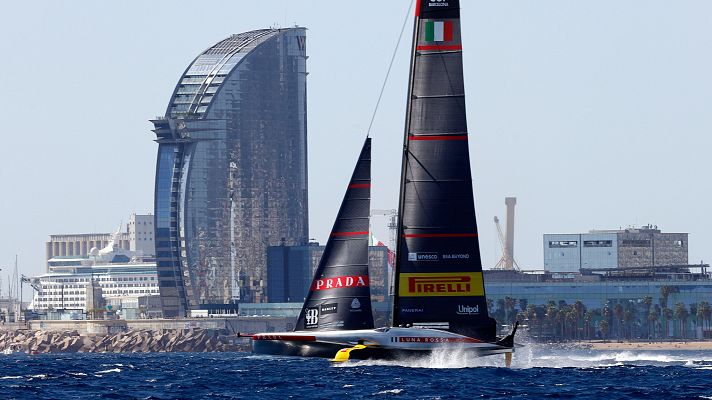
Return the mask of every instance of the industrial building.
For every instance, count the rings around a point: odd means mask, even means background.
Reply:
[[[188,67],[179,79],[164,115],[153,120],[158,148],[155,188],[155,230],[159,286],[165,317],[182,317],[191,311],[217,308],[221,305],[265,301],[267,247],[271,245],[305,245],[308,241],[306,80],[306,28],[296,27],[285,29],[263,29],[233,35],[202,52]]]
[[[272,246],[268,248],[267,294],[270,303],[276,303],[303,302],[309,290],[314,274],[326,246],[317,243],[312,243],[304,246]],[[369,283],[372,302],[384,302],[388,300],[389,286],[389,249],[385,246],[369,246]]]
[[[119,234],[118,246],[126,250],[140,253],[147,258],[155,256],[154,231],[153,224],[154,217],[150,214],[143,215],[131,213],[125,232],[107,233],[56,234],[50,235],[50,240],[45,243],[46,251],[47,268],[49,272],[49,260],[54,258],[65,257],[79,258],[88,256],[91,248],[104,248],[112,239],[115,234]]]
[[[577,272],[582,269],[619,268],[658,266],[683,265],[688,265],[688,233],[669,233],[661,232],[657,227],[648,225],[638,228],[631,228],[619,230],[593,230],[588,233],[574,234],[544,234],[543,239],[544,270],[550,272],[560,272],[564,273]]]

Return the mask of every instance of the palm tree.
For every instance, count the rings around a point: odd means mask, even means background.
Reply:
[[[664,324],[664,332],[663,337],[667,338],[669,334],[669,322],[672,318],[673,316],[673,312],[669,308],[665,307],[662,309],[662,313]]]
[[[633,333],[633,322],[635,318],[634,309],[630,308],[624,311],[623,319],[624,321],[624,326],[626,326],[628,330],[628,340],[632,339]]]
[[[647,317],[648,323],[648,338],[650,338],[650,326],[652,323],[653,329],[653,336],[655,336],[657,330],[656,327],[659,317],[658,313],[653,310],[653,311],[649,312]]]
[[[572,307],[568,312],[566,316],[567,316],[567,321],[569,326],[571,326],[573,330],[570,334],[570,338],[578,340],[579,338],[578,322],[580,318],[574,308]]]
[[[558,326],[560,333],[560,337],[565,339],[565,327],[566,329],[565,323],[567,316],[568,308],[564,305],[563,305],[559,307],[557,317]]]
[[[607,338],[609,328],[609,324],[607,320],[604,319],[599,322],[599,327],[605,341]]]
[[[515,315],[514,311],[516,303],[515,299],[512,298],[508,296],[504,298],[504,308],[505,314],[504,318],[506,322],[506,323],[510,324],[513,323],[512,317]]]
[[[624,312],[623,307],[620,303],[616,303],[614,307],[614,313],[618,327],[618,339],[622,338],[621,337],[621,331],[622,329]]]
[[[607,326],[610,330],[610,326],[612,319],[612,314],[608,302],[607,302],[602,311],[602,315],[603,319],[607,322]]]
[[[678,293],[680,289],[676,286],[672,286],[664,285],[660,287],[661,301],[661,306],[666,309],[669,295],[673,293]]]
[[[660,287],[661,305],[663,309],[667,308],[667,303],[668,297],[671,292],[671,286],[665,285],[664,285]]]
[[[520,310],[523,311],[527,311],[528,309],[528,300],[524,298],[518,300]]]
[[[679,321],[680,327],[680,331],[682,338],[685,338],[685,331],[687,319],[688,315],[689,315],[684,303],[680,302],[675,304],[675,308],[674,317]]]
[[[584,314],[586,310],[585,306],[582,301],[578,300],[577,299],[573,305],[573,309],[575,313],[576,318],[574,327],[575,325],[577,339],[580,339],[579,326],[582,321]]]
[[[650,296],[645,296],[642,301],[645,307],[644,315],[647,317],[650,313],[653,301],[653,298]],[[645,324],[646,326],[646,330],[648,334],[648,339],[650,336],[650,327],[648,322],[646,320]]]
[[[591,336],[590,331],[591,323],[595,315],[593,310],[589,310],[585,313],[584,318],[584,334],[586,338],[586,339],[590,339]]]
[[[627,306],[627,311],[631,313],[629,324],[628,322],[630,338],[639,337],[640,325],[641,325],[638,318],[639,312],[638,307],[638,302],[630,300]]]
[[[712,308],[711,308],[709,303],[705,301],[706,302],[701,302],[698,307],[698,313],[702,312],[702,327],[703,333],[705,329],[705,324],[709,329],[709,322],[710,318],[712,315]],[[704,333],[703,334],[704,337]]]
[[[543,328],[547,310],[543,305],[539,305],[541,306],[535,306],[535,310],[536,318],[539,324],[539,338],[542,338],[543,334]]]
[[[704,308],[706,302],[701,302],[697,305],[695,314],[696,320],[696,329],[698,324],[702,325],[701,326],[701,329],[703,333],[702,335],[704,338],[705,320],[705,312],[703,308]],[[697,333],[697,328],[696,331]]]
[[[549,323],[549,324],[552,329],[552,335],[554,336],[556,335],[555,328],[555,324],[557,320],[559,312],[557,308],[553,305],[549,305],[546,312],[546,318]]]
[[[689,306],[689,315],[692,320],[694,328],[693,337],[694,338],[696,338],[696,334],[698,325],[697,312],[698,305],[695,303],[691,303]]]

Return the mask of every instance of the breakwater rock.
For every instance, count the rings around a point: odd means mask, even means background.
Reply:
[[[0,332],[0,350],[12,347],[30,353],[81,352],[207,352],[244,351],[249,349],[249,343],[235,335],[229,335],[219,330],[194,328],[189,329],[135,330],[104,335],[97,335],[93,334],[81,335],[75,331],[16,330]]]

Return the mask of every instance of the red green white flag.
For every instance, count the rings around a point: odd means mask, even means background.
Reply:
[[[453,41],[453,25],[452,21],[425,21],[425,41],[430,42],[434,42]]]

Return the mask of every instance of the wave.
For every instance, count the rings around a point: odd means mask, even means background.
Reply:
[[[103,370],[95,372],[95,374],[99,374],[114,373],[120,373],[122,370],[119,368],[115,368],[111,369]]]
[[[375,395],[386,394],[393,395],[397,395],[403,392],[404,389],[390,389],[388,390],[383,390],[373,394]]]

